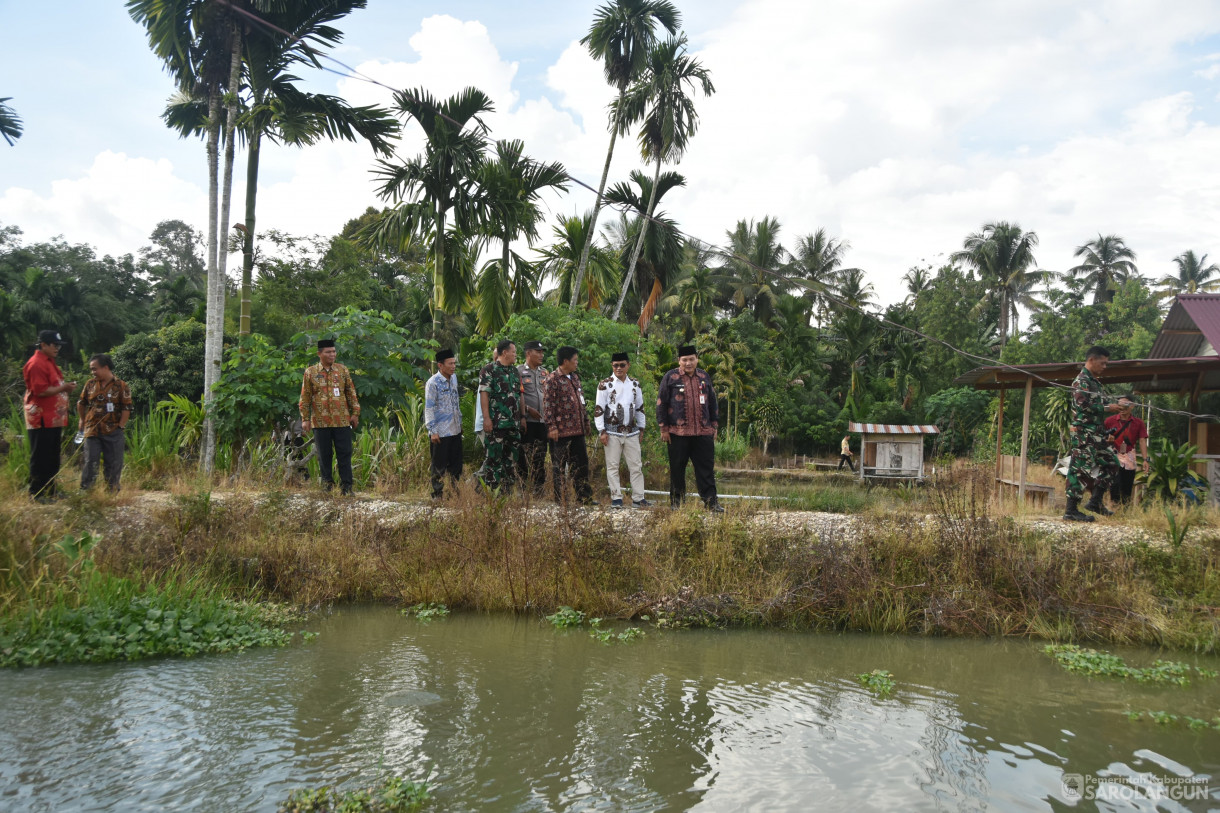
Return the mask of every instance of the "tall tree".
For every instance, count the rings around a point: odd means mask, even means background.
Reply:
[[[1030,270],[1036,263],[1033,252],[1039,241],[1035,232],[1023,232],[1018,225],[1001,221],[984,225],[981,231],[970,235],[964,240],[963,249],[951,255],[951,261],[960,262],[976,270],[985,286],[986,293],[976,307],[976,314],[989,305],[996,305],[999,310],[999,341],[1001,350],[1008,340],[1011,316],[1016,307],[1014,293],[1025,289]]]
[[[537,226],[542,218],[539,202],[541,193],[548,189],[566,190],[568,177],[562,163],[541,164],[524,155],[524,143],[519,140],[496,141],[494,155],[482,161],[477,174],[480,200],[486,208],[485,234],[500,241],[500,257],[487,262],[481,270],[478,282],[475,312],[478,330],[485,335],[497,333],[512,313],[535,307],[538,301],[534,290],[537,286],[536,271],[530,263],[510,249],[513,241],[524,238],[531,246],[538,236]]]
[[[779,301],[780,295],[787,292],[787,285],[775,275],[786,267],[789,255],[779,241],[780,223],[775,217],[764,217],[758,221],[739,220],[735,229],[726,233],[729,243],[724,272],[728,278],[728,302],[738,311],[750,311],[760,324],[770,326],[774,309]]]
[[[663,292],[680,271],[684,242],[674,221],[657,209],[666,194],[676,188],[685,186],[686,178],[677,172],[665,171],[654,179],[635,169],[630,175],[631,183],[617,183],[606,192],[605,200],[636,213],[635,219],[624,213],[607,227],[608,233],[615,235],[620,257],[620,267],[626,268],[632,257],[636,257],[640,313],[639,325],[642,332],[646,330]],[[650,201],[653,207],[652,218],[645,217]],[[636,251],[642,238],[643,250]],[[646,223],[654,224],[652,228],[645,228]],[[623,305],[620,297],[619,308]]]
[[[1138,270],[1134,262],[1136,255],[1118,235],[1100,235],[1096,238],[1078,247],[1073,256],[1084,258],[1080,264],[1068,270],[1068,274],[1074,277],[1082,277],[1086,282],[1086,286],[1094,291],[1093,304],[1107,304],[1112,301],[1118,283],[1125,281],[1129,276],[1138,275]]]
[[[846,253],[850,248],[850,243],[846,240],[830,237],[825,228],[819,228],[815,233],[800,237],[793,252],[792,269],[796,275],[808,283],[804,296],[811,301],[814,313],[819,325],[823,324],[829,302],[826,295],[832,291]]]
[[[481,117],[495,110],[489,96],[472,86],[441,102],[422,88],[394,93],[396,111],[419,125],[426,138],[424,152],[401,164],[379,159],[377,173],[383,180],[380,195],[396,204],[360,235],[369,245],[405,247],[415,233],[429,234],[432,242],[433,290],[433,337],[440,333],[441,313],[462,311],[471,295],[470,252],[447,252],[447,245],[462,246],[482,225],[487,215],[477,193],[477,177],[488,143],[488,128]]]
[[[612,318],[617,320],[633,276],[655,207],[658,184],[662,162],[679,162],[698,127],[698,117],[691,94],[700,90],[706,97],[715,92],[709,73],[698,60],[686,53],[687,38],[683,35],[658,44],[649,53],[644,72],[628,91],[616,102],[621,120],[630,123],[641,122],[639,142],[643,159],[654,161],[653,188],[648,207]]]
[[[649,53],[657,42],[656,26],[660,25],[672,36],[680,27],[680,13],[669,0],[615,0],[598,8],[589,32],[581,41],[596,60],[602,62],[606,80],[618,90],[617,104],[611,108],[609,126],[611,138],[590,221],[572,289],[571,311],[575,309],[592,248],[596,238],[596,226],[602,203],[617,136],[626,133],[628,125],[622,118],[621,113],[628,88],[642,73]]]
[[[1190,294],[1201,292],[1213,292],[1220,288],[1220,265],[1207,263],[1208,254],[1198,255],[1192,250],[1188,250],[1173,259],[1178,273],[1165,275],[1156,284],[1163,289],[1161,297],[1171,297],[1181,293]]]

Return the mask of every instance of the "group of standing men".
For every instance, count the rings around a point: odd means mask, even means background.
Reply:
[[[579,371],[579,350],[569,345],[556,349],[556,368],[549,372],[544,365],[546,349],[538,340],[525,343],[525,363],[518,365],[516,344],[506,339],[495,347],[493,360],[480,371],[473,429],[483,442],[486,456],[478,477],[485,487],[507,491],[520,483],[538,497],[546,485],[546,457],[549,451],[555,501],[562,503],[571,497],[584,506],[594,504],[589,478],[589,460],[585,439],[593,425],[606,452],[606,470],[612,508],[625,507],[619,469],[624,461],[629,471],[631,504],[639,508],[651,506],[645,495],[640,439],[646,424],[643,390],[638,380],[629,375],[630,361],[625,351],[612,355],[612,375],[599,382],[591,423]],[[699,368],[694,346],[679,347],[679,367],[665,374],[659,386],[656,415],[663,440],[669,445],[671,505],[681,504],[684,494],[687,462],[693,463],[700,498],[709,509],[720,512],[714,477],[714,438],[718,424],[718,404],[709,374]],[[455,482],[462,474],[462,424],[454,352],[447,349],[436,353],[437,371],[425,385],[425,421],[432,445],[431,474],[433,498],[442,497],[446,479]]]

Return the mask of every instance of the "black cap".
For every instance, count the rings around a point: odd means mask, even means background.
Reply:
[[[629,360],[627,352],[617,352],[612,355],[611,362],[625,362]]]
[[[327,348],[332,348],[336,346],[334,339],[321,339],[317,341],[317,349],[320,350]]]
[[[697,351],[695,345],[683,345],[678,347],[678,357],[680,358],[684,356],[697,355]]]
[[[63,345],[67,343],[56,330],[44,330],[39,332],[38,340],[40,344],[50,344]]]
[[[436,364],[442,363],[447,360],[456,356],[452,349],[443,349],[436,352],[435,357]]]
[[[535,340],[527,342],[524,346],[524,350],[528,351],[531,350],[545,351],[544,345],[540,341]]]

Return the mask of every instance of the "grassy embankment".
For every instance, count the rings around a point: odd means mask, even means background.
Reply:
[[[989,472],[962,466],[920,492],[865,491],[850,482],[807,490],[794,507],[844,509],[857,514],[851,529],[820,538],[804,529],[758,523],[759,505],[732,505],[727,516],[710,516],[692,507],[682,511],[653,510],[628,534],[616,528],[614,514],[527,510],[519,499],[487,500],[468,490],[446,503],[447,511],[386,515],[359,508],[365,501],[332,502],[246,479],[221,499],[183,480],[156,505],[145,496],[76,495],[56,505],[32,508],[10,480],[0,495],[0,609],[6,634],[35,617],[43,630],[96,596],[76,564],[53,548],[67,534],[97,533],[103,541],[88,555],[96,578],[123,579],[135,596],[143,589],[219,602],[258,599],[305,607],[341,601],[437,602],[461,609],[547,613],[564,604],[604,617],[648,616],[668,625],[771,625],[795,628],[942,635],[1021,636],[1099,644],[1148,644],[1215,652],[1220,634],[1220,523],[1214,511],[1196,509],[1182,516],[1197,528],[1194,538],[1180,545],[1119,544],[1036,532],[993,511]],[[1132,510],[1124,518],[1164,539],[1168,521],[1157,509]],[[264,623],[250,615],[237,626]]]

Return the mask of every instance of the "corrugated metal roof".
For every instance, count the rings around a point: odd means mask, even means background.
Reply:
[[[1181,294],[1176,297],[1149,353],[1149,358],[1156,359],[1193,357],[1215,355],[1216,348],[1220,348],[1220,294]]]
[[[847,429],[851,432],[858,432],[866,434],[939,434],[939,428],[934,425],[899,425],[850,422]]]
[[[1128,382],[1137,393],[1171,392],[1190,393],[1195,389],[1197,379],[1199,392],[1220,391],[1220,356],[1205,356],[1189,358],[1111,360],[1100,379],[1103,386]],[[979,367],[956,378],[953,384],[991,390],[1022,388],[1032,375],[1034,388],[1049,386],[1047,382],[1058,384],[1071,384],[1083,365],[1079,362],[1067,362]]]

